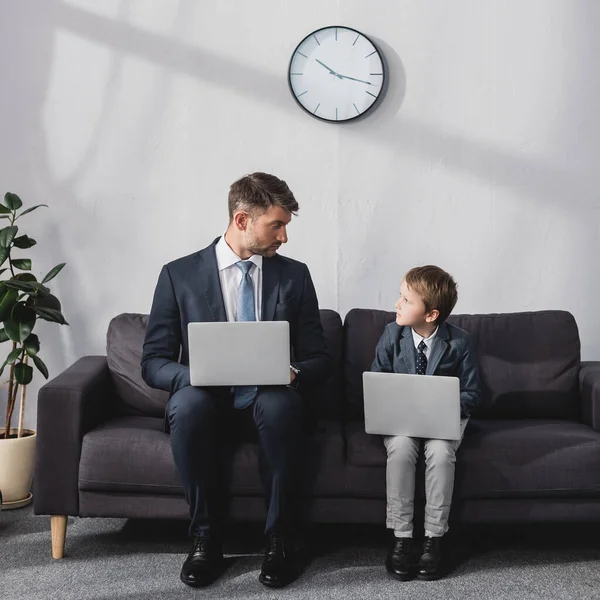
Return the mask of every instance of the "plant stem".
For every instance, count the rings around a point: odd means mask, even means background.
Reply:
[[[19,419],[18,427],[17,438],[21,438],[23,435],[23,426],[25,403],[27,385],[22,385],[21,388],[20,404]],[[28,356],[26,353],[23,360],[23,364],[27,365],[28,361]]]
[[[9,384],[8,397],[7,402],[6,423],[4,437],[8,440],[10,429],[12,413],[12,408],[11,401],[13,396],[14,374],[14,363],[10,366]],[[17,343],[13,341],[13,351],[16,349]]]

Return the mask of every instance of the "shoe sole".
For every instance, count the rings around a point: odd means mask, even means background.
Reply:
[[[294,579],[290,579],[290,580],[277,583],[271,581],[265,580],[261,574],[258,579],[261,584],[269,588],[274,589],[279,589],[285,587],[294,581]]]
[[[413,573],[401,574],[395,572],[387,568],[387,566],[386,565],[386,570],[389,575],[393,578],[399,581],[403,581],[404,582],[412,580],[414,578],[414,574]]]
[[[211,578],[204,581],[198,581],[192,582],[185,579],[180,573],[180,580],[186,585],[193,588],[199,588],[206,587],[212,584],[218,577]]]
[[[417,579],[424,581],[432,581],[437,580],[443,577],[443,574],[439,573],[435,573],[437,574],[418,574],[416,575]]]

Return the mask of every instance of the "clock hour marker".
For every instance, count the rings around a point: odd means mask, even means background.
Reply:
[[[360,34],[358,34],[355,39],[352,45],[354,46],[358,40],[360,36]]]
[[[374,51],[367,55],[365,58],[367,58],[376,53],[376,50],[374,50]]]
[[[320,103],[319,103],[313,112],[313,114],[316,114],[317,111],[320,106]]]
[[[370,92],[368,91],[365,92],[375,98],[377,98],[377,96],[376,96]]]
[[[336,120],[338,120],[338,109],[336,106]]]
[[[303,73],[290,73],[290,75],[303,75]]]
[[[337,41],[337,27],[335,30],[335,41]]]
[[[320,46],[320,43],[316,36],[316,35],[313,34],[313,36],[319,46]]]
[[[384,74],[382,73],[370,73],[370,75],[382,76]]]
[[[360,115],[360,112],[355,103],[353,103],[353,105],[358,115],[359,113]]]
[[[298,98],[307,93],[308,90],[307,90],[303,92],[297,96]]]
[[[297,51],[297,53],[306,58],[308,58],[307,55],[306,55],[299,51]]]

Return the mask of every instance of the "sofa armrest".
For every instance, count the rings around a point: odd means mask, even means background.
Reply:
[[[590,362],[582,362],[579,377],[582,404],[581,408],[582,412],[582,421],[596,430],[600,432],[600,361]]]
[[[39,389],[37,412],[37,436],[34,483],[34,514],[69,515],[79,515],[78,472],[83,435],[104,420],[112,413],[115,403],[115,392],[105,356],[85,356]]]

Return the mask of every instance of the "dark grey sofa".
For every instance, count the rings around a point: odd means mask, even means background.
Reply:
[[[451,316],[451,322],[469,331],[478,356],[486,400],[472,418],[459,453],[452,518],[464,522],[600,521],[600,362],[581,363],[578,330],[573,316],[561,310],[529,313]],[[107,339],[107,356],[86,356],[41,388],[38,401],[38,432],[34,498],[36,514],[52,515],[53,556],[62,557],[67,516],[153,518],[188,518],[188,510],[172,459],[168,435],[161,430],[167,393],[149,389],[140,377],[140,358],[147,316],[123,313],[110,323]],[[386,324],[394,320],[394,313],[356,308],[348,313],[344,325],[336,311],[320,311],[334,368],[328,383],[305,399],[314,408],[317,424],[307,444],[305,482],[308,518],[313,521],[385,523],[385,451],[380,437],[364,433],[362,387],[362,373],[370,368],[375,346]],[[242,443],[234,451],[229,488],[230,502],[228,512],[234,520],[262,520],[264,515],[263,493],[258,474],[256,444]]]

